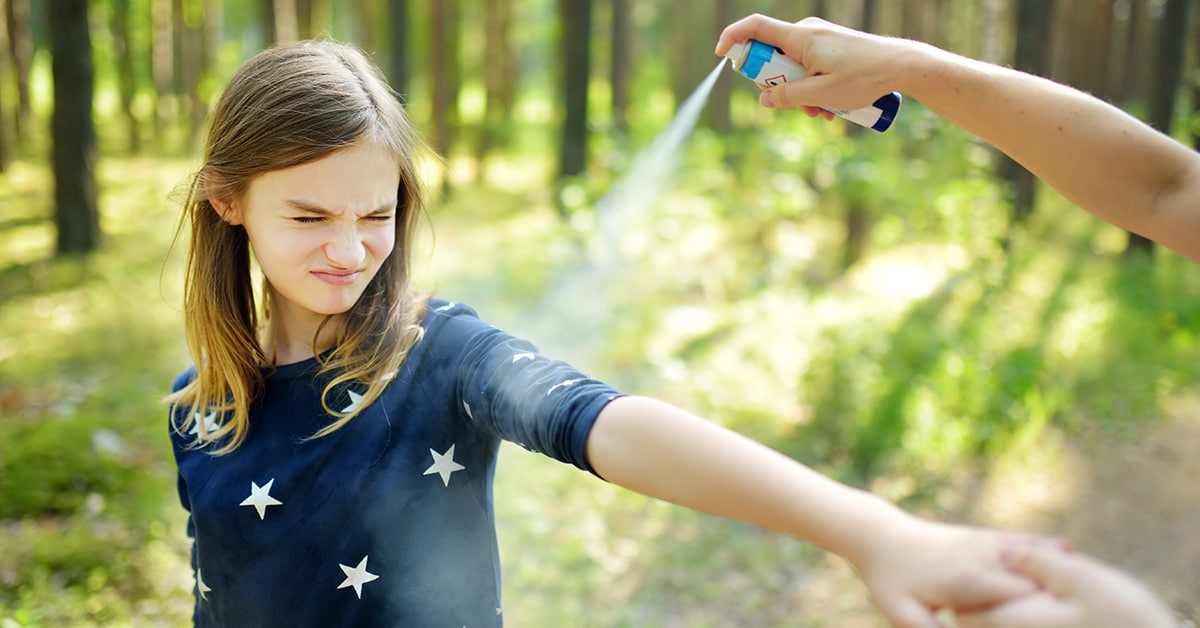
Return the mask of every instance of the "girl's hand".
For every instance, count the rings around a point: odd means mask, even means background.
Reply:
[[[1051,545],[1052,541],[1028,535],[938,523],[906,515],[898,525],[892,525],[866,542],[862,554],[847,557],[855,564],[876,605],[893,625],[905,628],[932,628],[944,626],[935,616],[940,609],[951,609],[961,612],[976,611],[1037,593],[1036,583],[1006,568],[1001,559],[1003,548],[1015,545]]]

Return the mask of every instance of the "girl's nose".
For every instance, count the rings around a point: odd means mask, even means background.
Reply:
[[[354,229],[341,230],[336,237],[327,242],[323,249],[326,259],[333,265],[339,268],[355,269],[361,266],[366,258],[366,248]]]

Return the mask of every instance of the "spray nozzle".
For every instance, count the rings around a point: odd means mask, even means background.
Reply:
[[[744,60],[749,50],[749,42],[735,42],[725,54],[725,58],[729,59],[734,70],[738,69]]]

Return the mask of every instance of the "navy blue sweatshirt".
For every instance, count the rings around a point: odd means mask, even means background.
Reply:
[[[189,435],[172,432],[180,498],[189,515],[196,602],[194,622],[197,626],[395,626],[473,628],[502,625],[499,562],[491,487],[501,438],[589,471],[585,453],[586,438],[598,412],[620,392],[563,362],[547,359],[534,346],[480,320],[469,307],[432,299],[424,322],[425,334],[378,400],[340,430],[319,439],[308,438],[332,419],[321,407],[322,380],[315,359],[267,370],[265,393],[252,405],[248,438],[232,454],[212,456],[213,443],[196,447],[198,432],[218,427],[222,417],[178,407],[175,412],[193,412],[198,420]],[[357,405],[366,386],[352,385],[335,390],[328,403],[339,410]],[[175,381],[176,391],[196,375],[191,368]]]

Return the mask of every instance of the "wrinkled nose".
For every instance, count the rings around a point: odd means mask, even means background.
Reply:
[[[366,248],[354,229],[350,229],[341,232],[337,237],[327,242],[324,248],[326,259],[335,267],[347,269],[356,269],[362,266],[366,258]]]

